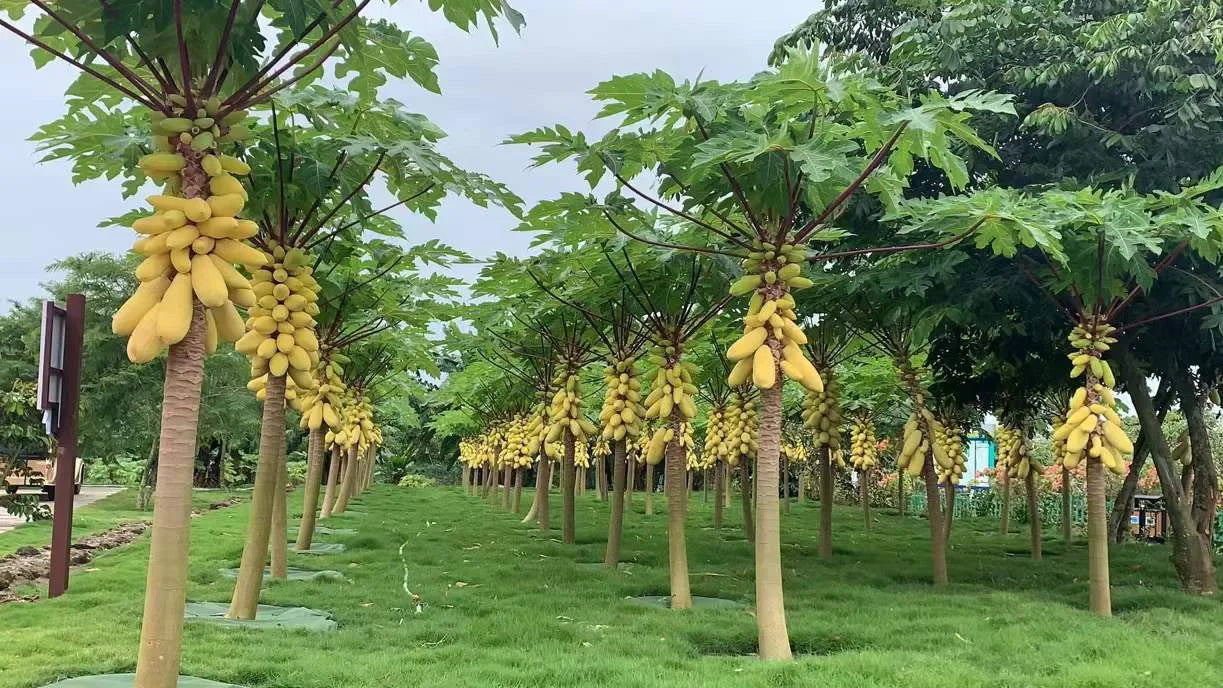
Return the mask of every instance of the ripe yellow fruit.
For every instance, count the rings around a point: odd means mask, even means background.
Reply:
[[[170,267],[170,256],[165,253],[147,257],[135,270],[135,276],[142,282],[153,280],[159,277],[163,277]]]
[[[216,256],[209,256],[222,278],[226,286],[230,289],[251,289],[251,283],[235,269],[232,264]]]
[[[159,302],[172,282],[163,275],[157,278],[141,283],[134,293],[112,317],[112,333],[123,336],[130,335],[148,312]]]
[[[768,333],[766,329],[762,327],[757,327],[750,330],[738,339],[727,351],[727,357],[733,361],[737,361],[745,359],[753,355],[766,340]]]
[[[187,274],[177,274],[161,299],[156,326],[156,333],[159,339],[167,345],[173,345],[182,340],[189,331],[193,312],[193,294],[191,277]]]
[[[245,333],[245,325],[233,302],[228,299],[223,305],[212,310],[212,315],[217,327],[218,334],[224,341],[237,342]]]
[[[213,195],[219,195],[238,194],[244,197],[248,194],[241,182],[231,175],[225,174],[221,174],[212,177],[209,182],[209,189]],[[214,210],[214,215],[220,214]]]
[[[269,360],[268,367],[271,374],[275,376],[282,376],[286,374],[289,366],[289,362],[286,355],[278,352],[273,355]]]
[[[263,335],[267,335],[277,330],[277,322],[269,316],[261,316],[254,319],[252,326],[253,330]]]
[[[316,335],[312,330],[303,327],[294,330],[293,336],[296,344],[307,352],[315,352],[319,350],[319,344]]]
[[[148,310],[131,334],[127,343],[127,354],[130,361],[139,364],[146,363],[154,359],[166,344],[157,335],[157,324],[159,320],[159,313],[162,303],[158,303]]]
[[[197,223],[197,227],[202,235],[218,240],[230,238],[239,238],[234,236],[238,231],[239,225],[239,221],[232,217],[213,217],[205,221]]]
[[[269,358],[277,352],[277,338],[269,337],[260,342],[256,350],[257,355],[262,358]]]
[[[311,364],[309,355],[305,350],[295,345],[287,354],[289,364],[293,369],[303,371],[308,371]]]
[[[746,358],[737,362],[728,376],[728,385],[732,387],[737,387],[746,383],[752,373],[753,367],[753,360],[750,358]]]
[[[165,240],[165,245],[171,249],[182,249],[191,245],[199,235],[198,229],[194,225],[186,224],[167,233]]]
[[[752,375],[753,383],[761,389],[771,389],[776,383],[776,364],[772,349],[767,345],[761,345],[755,351],[753,356]]]
[[[220,217],[232,217],[237,215],[241,211],[244,206],[245,200],[243,194],[233,193],[216,196],[209,196],[207,200],[210,210],[211,216]]]
[[[250,308],[256,304],[255,293],[250,289],[245,289],[239,288],[229,290],[229,299],[236,305],[245,308]]]
[[[259,228],[256,222],[248,220],[239,220],[228,233],[229,238],[237,240],[249,238],[257,234]]]
[[[209,354],[214,353],[218,345],[218,333],[216,327],[215,321],[212,316],[211,310],[205,310],[205,351]]]
[[[266,257],[262,252],[249,246],[232,239],[219,239],[216,244],[212,253],[229,262],[243,264],[248,266],[259,267],[266,264]]]
[[[211,255],[197,255],[192,260],[190,276],[192,286],[196,295],[202,303],[210,308],[217,308],[228,302],[228,288]]]
[[[176,272],[185,274],[190,272],[191,266],[191,255],[189,250],[185,248],[171,250],[169,254],[171,262]]]

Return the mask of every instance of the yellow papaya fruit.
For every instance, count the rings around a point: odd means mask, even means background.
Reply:
[[[158,313],[157,326],[157,336],[167,345],[176,344],[186,336],[190,328],[193,312],[193,294],[191,286],[191,276],[181,273],[176,275],[163,296]]]
[[[196,295],[203,304],[210,308],[217,308],[228,302],[228,288],[211,255],[197,255],[192,260],[190,276],[193,289]]]
[[[122,336],[128,336],[132,333],[144,317],[160,300],[170,285],[170,280],[163,275],[140,284],[135,291],[112,317],[112,333]]]
[[[754,385],[761,389],[771,389],[776,383],[776,364],[772,349],[767,345],[760,345],[753,355],[752,378]]]

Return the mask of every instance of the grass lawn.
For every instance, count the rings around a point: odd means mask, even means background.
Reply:
[[[873,532],[864,533],[859,510],[845,506],[836,512],[834,557],[826,561],[816,556],[817,507],[808,504],[783,517],[786,598],[791,634],[800,661],[777,666],[741,656],[754,648],[752,557],[731,505],[723,532],[711,530],[711,508],[696,495],[687,532],[694,594],[740,601],[747,606],[677,612],[629,604],[627,596],[668,594],[664,515],[643,516],[641,494],[626,522],[624,556],[634,564],[619,573],[580,565],[601,560],[608,508],[591,494],[579,499],[577,547],[561,545],[558,531],[547,535],[454,488],[408,490],[381,486],[369,490],[354,507],[365,512],[332,518],[326,525],[359,529],[357,535],[321,537],[349,546],[341,555],[291,556],[290,565],[339,569],[353,581],[271,584],[262,602],[331,611],[340,629],[331,633],[233,630],[192,623],[185,632],[184,673],[247,686],[309,687],[602,686],[656,688],[703,686],[1042,686],[1221,685],[1223,669],[1223,603],[1180,594],[1164,547],[1132,545],[1113,548],[1114,619],[1098,619],[1087,613],[1086,549],[1047,539],[1042,563],[1027,559],[1025,531],[1001,537],[994,522],[957,521],[949,561],[953,584],[943,591],[930,588],[926,522],[878,513]],[[135,663],[148,536],[129,547],[97,558],[90,573],[77,573],[67,598],[0,607],[0,687],[32,687],[71,675],[131,671]],[[193,523],[189,600],[226,601],[233,583],[217,572],[240,558],[247,506],[204,514]],[[404,582],[425,604],[416,614]],[[559,498],[553,497],[553,523],[560,526]]]
[[[73,541],[103,531],[122,523],[151,520],[152,512],[136,509],[136,490],[125,489],[117,493],[104,498],[86,506],[73,509]],[[52,521],[48,519],[19,525],[15,528],[0,535],[0,558],[24,546],[42,547],[50,544]],[[232,496],[250,493],[216,490],[198,490],[193,493],[193,503],[196,508],[203,508]]]

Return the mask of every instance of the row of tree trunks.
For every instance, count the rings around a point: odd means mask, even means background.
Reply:
[[[313,535],[316,524],[316,512],[319,506],[319,493],[322,486],[324,455],[324,432],[321,428],[311,430],[308,437],[307,472],[303,498],[303,509],[297,537],[294,544],[295,551],[306,551],[311,548]]]

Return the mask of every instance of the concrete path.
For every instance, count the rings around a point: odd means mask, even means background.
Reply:
[[[96,486],[84,485],[80,494],[75,496],[74,505],[75,510],[121,491],[124,488],[117,486]],[[0,507],[0,533],[6,532],[26,521],[21,517],[10,515],[4,508]]]

